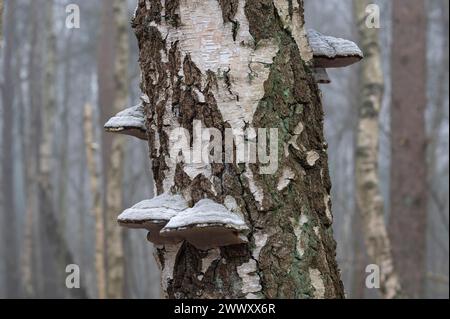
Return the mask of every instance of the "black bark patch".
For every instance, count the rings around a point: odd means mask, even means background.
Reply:
[[[237,33],[239,28],[239,22],[234,19],[235,16],[237,12],[239,3],[239,0],[218,0],[222,10],[222,15],[224,24],[229,22],[233,24],[233,39],[236,40]]]
[[[223,23],[232,22],[234,21],[235,14],[236,15],[239,3],[239,0],[218,0],[222,10]]]
[[[178,28],[181,22],[181,19],[178,13],[179,5],[179,1],[181,0],[166,0],[165,3],[165,17],[167,22],[172,26],[176,28]]]
[[[280,31],[281,23],[278,17],[277,12],[272,0],[246,0],[245,9],[245,13],[247,18],[249,22],[249,30],[256,42],[258,42],[263,39],[276,38],[277,33]]]
[[[184,79],[186,85],[191,86],[196,86],[197,88],[201,88],[201,85],[202,73],[191,59],[190,55],[186,55],[186,56],[183,63]]]

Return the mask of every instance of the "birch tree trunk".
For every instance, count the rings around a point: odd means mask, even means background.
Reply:
[[[249,243],[202,251],[187,242],[157,247],[156,255],[162,269],[162,290],[165,297],[174,298],[344,298],[344,291],[335,257],[335,242],[333,238],[327,148],[323,132],[323,112],[319,90],[308,67],[312,56],[304,31],[303,1],[271,0],[181,0],[149,1],[139,0],[133,24],[139,44],[143,91],[150,150],[157,193],[180,193],[193,205],[205,197],[221,204],[232,204],[244,217],[251,230],[248,239]],[[278,128],[279,168],[273,175],[259,175],[260,164],[210,164],[194,169],[183,162],[173,166],[169,159],[171,148],[169,137],[172,128],[181,127],[188,129],[192,136],[194,120],[200,120],[206,128],[216,128],[224,134],[226,128]]]
[[[378,171],[379,145],[379,114],[381,109],[384,89],[384,83],[381,65],[381,52],[378,29],[366,27],[367,16],[366,9],[371,2],[367,0],[353,0],[354,11],[357,19],[360,41],[365,57],[361,65],[361,87],[357,139],[356,166],[356,186],[358,211],[361,216],[362,228],[368,255],[373,263],[380,267],[381,274],[380,279],[381,293],[384,298],[394,298],[399,296],[400,292],[399,278],[395,272],[390,243],[384,218],[384,202],[380,190],[380,183]]]
[[[107,229],[108,249],[107,253],[108,263],[108,298],[122,298],[124,291],[124,274],[125,276],[122,230],[117,227],[116,221],[117,215],[123,208],[123,184],[124,141],[122,137],[118,137],[112,141],[107,174],[107,217],[106,221]],[[128,25],[127,18],[128,16],[127,3],[120,0],[113,0],[113,10],[117,39],[114,69],[115,97],[112,111],[116,113],[122,110],[127,103],[128,91],[128,70],[129,50],[128,35],[127,30]]]
[[[95,220],[95,236],[96,240],[95,247],[95,265],[97,285],[98,297],[100,299],[106,299],[106,282],[105,259],[105,253],[104,249],[105,245],[105,237],[101,189],[101,180],[100,171],[97,166],[96,161],[96,150],[98,149],[98,145],[95,141],[94,135],[93,114],[92,108],[88,103],[84,110],[84,131],[86,150],[86,156],[89,173],[89,179],[91,194],[93,198],[92,205],[92,210]]]
[[[402,287],[407,295],[412,298],[418,298],[422,296],[424,284],[426,253],[426,240],[427,218],[426,209],[427,181],[425,110],[427,104],[426,89],[426,47],[427,43],[426,36],[427,27],[424,0],[418,0],[406,1],[398,0],[393,2],[393,27],[392,86],[391,141],[391,213],[389,229],[397,269],[401,269],[400,276]]]

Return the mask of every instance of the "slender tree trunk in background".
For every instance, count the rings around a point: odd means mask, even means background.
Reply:
[[[33,280],[33,273],[32,269],[33,263],[33,225],[34,221],[33,216],[33,208],[27,206],[25,214],[25,219],[24,244],[24,248],[22,260],[22,274],[25,297],[32,298],[35,294],[35,290]]]
[[[60,268],[62,265],[61,255],[55,255],[55,250],[62,244],[59,242],[52,242],[52,238],[57,232],[61,232],[56,221],[54,205],[53,187],[51,177],[52,170],[54,166],[53,157],[53,138],[56,107],[56,36],[54,28],[53,7],[53,2],[50,0],[44,2],[45,14],[45,22],[44,27],[46,31],[45,47],[46,57],[43,69],[44,74],[43,81],[43,109],[39,115],[42,120],[42,139],[39,146],[39,157],[38,187],[39,215],[38,220],[41,234],[39,235],[42,249],[40,256],[43,265],[46,287],[45,297],[56,297],[62,292],[61,288],[57,283],[61,277],[63,272]]]
[[[107,280],[107,298],[120,298],[123,294],[123,260],[122,243],[120,231],[116,225],[112,226],[111,224],[115,222],[117,215],[122,209],[117,207],[117,202],[121,207],[121,190],[120,174],[117,169],[121,164],[121,143],[113,143],[109,134],[102,134],[102,165],[103,205],[104,209],[103,213],[106,233],[106,258]],[[103,0],[102,7],[102,26],[100,34],[98,56],[98,67],[100,122],[102,126],[115,112],[115,107],[117,90],[116,75],[117,35],[118,31],[114,9],[115,1],[107,0]],[[114,180],[110,183],[109,179],[111,176]],[[109,210],[110,203],[113,207]],[[117,183],[120,183],[118,190]]]
[[[448,236],[449,226],[448,217],[448,188],[442,187],[447,175],[442,169],[442,158],[440,148],[445,138],[442,134],[444,124],[449,122],[447,114],[448,110],[449,56],[449,39],[446,33],[449,28],[449,1],[438,1],[437,5],[440,11],[438,20],[441,27],[442,36],[441,57],[440,59],[435,58],[430,69],[432,73],[436,75],[436,87],[429,93],[430,101],[429,105],[432,109],[429,128],[427,155],[428,171],[428,205],[429,234],[432,233],[432,239],[431,244],[434,249],[427,250],[429,258],[433,259],[429,269],[427,269],[427,279],[432,280],[439,279],[435,282],[430,282],[428,285],[427,297],[434,297],[433,293],[439,291],[439,285],[442,287],[448,286],[448,277],[446,282],[441,280],[434,274],[444,273],[448,273],[448,251],[444,236]],[[443,244],[439,244],[441,235]],[[442,229],[445,233],[441,233],[438,229]]]
[[[424,0],[416,0],[406,1],[398,0],[393,2],[393,36],[392,59],[392,99],[391,122],[391,210],[389,230],[391,237],[395,264],[397,269],[401,269],[400,276],[402,287],[407,296],[415,298],[423,297],[424,280],[426,265],[426,240],[427,218],[426,210],[427,202],[427,178],[425,116],[425,110],[427,102],[426,93],[426,71],[427,67],[426,52],[427,41],[426,36],[427,25]]]
[[[64,85],[63,86],[63,96],[61,116],[59,117],[61,133],[58,158],[60,171],[59,171],[57,184],[58,188],[57,192],[58,196],[56,202],[56,206],[61,215],[61,222],[64,228],[66,227],[67,211],[67,182],[69,178],[68,156],[69,138],[69,106],[71,99],[71,81],[72,59],[70,56],[72,53],[73,32],[71,32],[67,40],[66,44],[64,57],[67,59],[64,65],[63,76]]]
[[[447,88],[449,72],[448,73],[449,65],[449,40],[448,36],[443,36],[442,54],[442,58],[439,62],[439,67],[437,75],[437,86],[436,93],[431,98],[431,102],[434,109],[433,110],[431,120],[431,129],[428,146],[428,164],[429,168],[428,173],[428,183],[431,193],[432,191],[434,177],[435,179],[439,173],[437,170],[438,158],[437,152],[438,148],[440,131],[446,119],[445,112],[446,103],[448,100],[448,86]],[[441,11],[440,18],[440,22],[444,31],[449,29],[449,1],[440,1],[440,6]],[[431,198],[429,202],[432,202]]]
[[[84,131],[87,163],[89,174],[89,180],[92,199],[92,210],[95,220],[95,236],[96,240],[95,249],[95,266],[97,283],[98,297],[100,299],[106,299],[106,280],[104,242],[105,235],[104,226],[101,192],[101,180],[100,171],[97,166],[96,161],[96,154],[98,149],[98,145],[95,141],[94,135],[93,114],[92,105],[86,104],[84,111]]]
[[[42,142],[40,146],[40,171],[39,184],[41,197],[40,200],[43,205],[42,209],[46,212],[53,211],[52,205],[53,193],[51,178],[51,174],[53,167],[53,131],[55,123],[56,103],[56,42],[56,34],[54,29],[53,4],[53,0],[47,0],[46,4],[47,14],[46,20],[47,46],[46,50],[47,54],[47,59],[45,67],[44,89],[43,94],[44,108],[42,112]]]
[[[38,216],[38,206],[39,201],[37,184],[40,158],[39,153],[41,134],[42,86],[42,80],[40,67],[43,63],[41,46],[42,33],[38,32],[42,27],[40,24],[40,6],[38,1],[30,1],[29,21],[30,35],[30,46],[28,58],[28,99],[30,106],[30,112],[28,129],[26,137],[27,141],[26,145],[27,153],[25,164],[26,187],[27,207],[25,221],[24,266],[23,274],[25,283],[26,293],[34,296],[38,295],[42,296],[44,291],[43,266],[39,256],[43,249],[40,233],[40,228]]]
[[[345,200],[351,196],[353,197],[353,213],[351,219],[351,235],[353,242],[353,256],[350,260],[352,269],[352,287],[347,287],[346,291],[352,299],[362,299],[366,298],[367,289],[366,284],[366,268],[370,261],[367,256],[362,227],[361,214],[359,210],[356,188],[357,189],[356,183],[354,183],[352,193],[347,192],[342,198]],[[358,68],[356,67],[346,85],[346,91],[350,100],[350,110],[348,125],[352,127],[353,147],[353,163],[344,164],[344,167],[351,165],[356,168],[358,143],[359,117],[359,84],[362,79]],[[357,17],[353,15],[354,25],[352,29],[352,38],[358,38]],[[356,181],[356,173],[354,170],[350,180]],[[342,134],[338,134],[337,140],[339,141],[343,138]],[[344,208],[344,211],[350,212],[350,210]],[[344,129],[341,133],[345,133]]]
[[[357,19],[360,41],[365,57],[361,65],[361,91],[358,123],[356,163],[356,179],[357,209],[361,217],[362,230],[368,255],[372,262],[380,267],[380,290],[383,297],[391,299],[400,296],[400,282],[395,270],[391,250],[391,246],[384,217],[384,202],[380,190],[380,181],[378,171],[379,147],[379,114],[381,109],[384,89],[384,82],[381,65],[381,52],[378,28],[367,28],[366,23],[367,17],[366,8],[371,3],[367,0],[353,0],[354,10]]]
[[[3,0],[0,0],[0,46],[1,48],[1,43],[3,40],[3,18],[4,4]]]
[[[80,158],[77,169],[78,175],[79,177],[77,190],[78,189],[80,193],[78,197],[79,201],[77,205],[77,212],[79,212],[78,219],[79,230],[78,247],[77,249],[79,253],[79,266],[85,268],[89,267],[91,242],[88,238],[90,233],[88,232],[89,226],[86,219],[94,215],[89,215],[89,209],[91,206],[88,200],[86,200],[86,192],[82,190],[84,190],[87,185],[89,185],[89,178],[86,184],[86,179],[89,171],[86,159],[86,146],[82,152],[81,160]],[[84,127],[84,116],[82,116],[79,123],[79,127]],[[81,141],[85,142],[84,130],[80,137]],[[101,191],[100,194],[101,197]]]
[[[20,258],[20,269],[22,281],[23,293],[22,297],[31,298],[34,293],[34,289],[32,281],[32,227],[33,223],[30,204],[29,193],[29,185],[33,182],[27,178],[29,178],[29,168],[28,166],[30,153],[28,147],[30,125],[29,124],[29,115],[30,113],[25,101],[25,91],[21,82],[22,81],[20,72],[16,72],[16,81],[18,89],[17,100],[18,98],[17,112],[19,113],[18,118],[18,131],[22,133],[18,138],[20,141],[22,178],[23,186],[23,193],[25,201],[25,221],[23,222],[24,226],[22,247]],[[20,68],[23,66],[23,50],[18,49],[16,54],[17,60],[17,67]]]
[[[52,258],[49,264],[53,264],[55,273],[51,274],[46,271],[45,274],[55,278],[48,293],[59,297],[66,295],[66,287],[64,286],[65,270],[67,265],[74,264],[74,260],[65,236],[65,230],[60,219],[56,214],[54,207],[53,187],[51,179],[52,170],[54,169],[53,158],[53,138],[56,107],[56,32],[54,28],[54,15],[53,17],[54,4],[54,0],[46,0],[47,56],[47,61],[45,69],[44,100],[44,106],[42,114],[42,141],[40,145],[40,158],[38,188],[39,188],[39,204],[40,218],[43,232],[46,236],[48,247],[49,257]],[[70,294],[75,297],[85,298],[86,294],[83,286],[79,289],[69,290]],[[43,253],[42,257],[47,258]]]
[[[122,229],[117,226],[116,220],[118,215],[123,209],[123,174],[124,152],[124,138],[120,136],[112,141],[111,146],[111,150],[108,155],[109,161],[107,173],[106,214],[106,236],[108,244],[107,256],[108,260],[108,298],[122,298],[124,293],[124,277],[125,273],[124,264],[123,242]],[[115,50],[114,76],[115,90],[115,97],[112,107],[113,113],[118,113],[127,105],[128,89],[128,62],[129,58],[128,25],[128,16],[127,3],[120,0],[113,0],[113,10],[116,32],[117,44]]]
[[[15,21],[16,15],[16,1],[9,1],[6,11],[5,38],[4,54],[3,59],[3,71],[2,96],[3,114],[2,137],[3,142],[2,149],[2,187],[4,218],[2,228],[3,241],[7,253],[7,257],[4,261],[6,265],[6,291],[9,298],[18,298],[20,293],[21,280],[20,280],[18,264],[19,264],[17,229],[17,219],[14,198],[15,189],[14,172],[14,166],[15,160],[13,152],[14,134],[14,117],[13,112],[14,108],[15,86],[12,80],[13,78],[14,36],[16,25]]]
[[[428,140],[429,140],[427,147],[428,175],[428,181],[430,197],[429,201],[430,205],[434,201],[432,197],[434,192],[433,187],[435,178],[437,178],[439,174],[438,165],[439,160],[438,155],[438,150],[439,142],[442,126],[445,122],[446,118],[445,113],[446,103],[448,100],[448,86],[447,88],[449,72],[448,74],[449,64],[449,38],[444,36],[442,48],[442,59],[438,61],[437,80],[437,87],[435,93],[430,98],[430,102],[433,108],[431,119],[430,131]],[[441,1],[440,7],[441,11],[440,20],[443,30],[448,30],[449,26],[449,1]],[[440,210],[445,210],[445,208],[441,206]]]
[[[179,1],[151,2],[140,0],[133,23],[139,44],[142,75],[142,91],[150,98],[145,107],[148,123],[153,170],[158,194],[174,192],[183,194],[192,205],[206,197],[221,204],[232,201],[244,216],[250,228],[249,243],[203,251],[188,243],[158,247],[156,255],[162,269],[162,289],[165,297],[176,298],[344,298],[344,292],[335,257],[335,242],[333,238],[327,149],[323,132],[323,112],[319,90],[308,68],[303,65],[311,61],[311,53],[304,33],[303,1],[265,0]],[[279,169],[274,175],[259,175],[260,165],[213,164],[189,177],[186,164],[173,165],[169,160],[170,144],[168,137],[173,128],[180,126],[192,131],[192,123],[194,119],[203,120],[203,126],[217,128],[224,134],[226,127],[279,128]],[[304,162],[307,153],[314,154],[314,160]]]
[[[113,109],[115,93],[114,71],[116,31],[112,2],[111,0],[103,0],[101,7],[102,11],[101,27],[99,35],[98,44],[97,70],[98,76],[98,101],[100,109],[100,125],[104,125],[109,118],[115,114]],[[111,138],[110,134],[102,134],[102,179],[103,193],[106,194],[106,173],[108,169],[110,152],[111,152]],[[106,195],[103,200],[106,204]]]

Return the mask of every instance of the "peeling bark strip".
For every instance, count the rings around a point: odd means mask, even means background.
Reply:
[[[323,113],[319,91],[308,66],[312,58],[304,28],[303,1],[273,0],[139,0],[133,23],[139,44],[144,109],[153,170],[158,194],[170,193],[182,195],[191,207],[206,198],[224,206],[229,210],[243,217],[250,230],[247,236],[248,243],[202,251],[188,242],[158,247],[156,255],[163,271],[162,285],[163,295],[169,298],[344,298],[344,292],[335,258],[335,245],[331,227],[332,219],[329,200],[331,185],[329,177],[326,145],[323,133]],[[224,133],[226,129],[275,128],[279,130],[279,146],[286,151],[279,155],[279,170],[274,175],[259,175],[259,165],[210,164],[194,168],[187,164],[175,164],[168,160],[173,143],[169,138],[171,130],[180,126],[193,132],[193,120],[201,121],[204,127],[215,128]]]

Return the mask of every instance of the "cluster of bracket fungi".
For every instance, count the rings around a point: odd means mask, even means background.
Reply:
[[[199,249],[206,250],[217,247],[239,244],[247,242],[246,234],[248,233],[249,229],[242,216],[230,211],[224,206],[209,199],[204,199],[200,201],[193,207],[189,207],[182,195],[163,194],[152,199],[143,201],[126,210],[117,218],[120,225],[124,227],[145,229],[149,231],[147,239],[156,245],[175,244],[185,240],[189,242]]]

